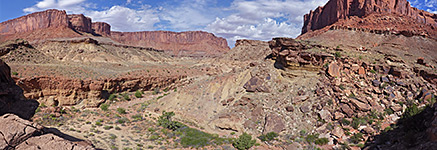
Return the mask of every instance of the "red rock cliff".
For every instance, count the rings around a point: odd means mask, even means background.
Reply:
[[[322,7],[318,7],[316,10],[312,11],[308,14],[304,15],[304,25],[302,29],[302,34],[312,31],[320,29],[333,24],[341,19],[347,19],[353,16],[362,18],[372,14],[395,14],[411,18],[416,22],[426,24],[426,25],[437,26],[437,15],[409,6],[411,5],[405,0],[330,0],[326,5]]]
[[[142,32],[111,32],[112,39],[124,44],[137,46],[148,47],[161,50],[172,50],[174,55],[194,55],[213,54],[211,55],[227,52],[229,49],[227,42],[224,38],[218,37],[211,33],[200,31],[175,32],[167,31],[144,31]]]
[[[92,24],[92,28],[94,33],[104,36],[110,36],[111,32],[110,30],[111,26],[107,23],[103,22],[95,22],[93,23]]]
[[[51,9],[52,10],[47,10],[42,12],[38,12],[34,13],[14,19],[10,20],[0,23],[0,35],[11,34],[33,31],[34,30],[50,28],[67,27],[69,26],[69,21],[65,11],[63,11]]]
[[[71,28],[75,29],[76,31],[80,31],[84,32],[91,33],[93,32],[92,27],[91,18],[86,17],[82,14],[72,14],[67,16],[71,25]]]

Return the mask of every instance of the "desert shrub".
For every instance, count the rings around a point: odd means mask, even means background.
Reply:
[[[181,130],[183,133],[183,135],[181,139],[181,143],[180,144],[184,147],[203,147],[209,145],[210,141],[212,141],[214,138],[212,134],[210,134],[200,131],[196,129],[190,128],[185,128]]]
[[[274,140],[278,135],[279,137],[279,134],[275,132],[270,132],[264,135],[262,135],[258,137],[260,140],[264,142],[265,141],[269,141]]]
[[[414,116],[422,112],[425,109],[417,108],[419,107],[415,104],[412,105],[406,108],[405,112],[403,113],[402,118],[409,118]]]
[[[128,94],[126,93],[125,93],[122,95],[125,100],[130,101],[131,100]]]
[[[345,125],[350,125],[351,122],[344,118],[342,118],[341,121],[342,124]]]
[[[308,143],[312,143],[316,141],[318,138],[319,134],[310,134],[306,136],[305,139]]]
[[[243,133],[243,134],[239,136],[239,138],[234,141],[232,145],[237,149],[240,150],[246,150],[252,147],[256,142],[256,140],[252,140],[252,136],[246,133]]]
[[[106,130],[112,129],[114,127],[112,126],[104,126],[103,128]]]
[[[137,92],[136,90],[135,97],[140,98],[144,97],[142,95],[143,93],[142,92],[138,90]]]
[[[106,111],[108,110],[109,106],[110,105],[105,103],[100,105],[101,110]]]
[[[102,122],[98,121],[94,123],[96,124],[94,125],[98,126],[102,126]]]
[[[340,58],[342,56],[340,52],[335,52],[334,56],[337,58]]]
[[[315,140],[315,144],[320,145],[325,145],[330,141],[326,138],[319,138]]]
[[[18,75],[18,73],[16,72],[12,72],[12,75]]]
[[[142,120],[143,119],[141,114],[135,114],[137,115],[133,115],[132,118],[132,119],[137,120]]]
[[[116,96],[115,94],[110,94],[110,97],[109,95],[108,100],[112,101],[113,100],[117,97]]]
[[[117,112],[120,114],[127,114],[126,110],[123,108],[117,108]]]
[[[354,135],[350,137],[350,140],[351,142],[356,144],[362,141],[363,139],[363,134],[361,133],[358,133],[354,134]]]
[[[180,128],[184,126],[182,123],[176,121],[172,121],[172,117],[175,115],[174,112],[167,112],[163,111],[161,116],[159,116],[158,121],[158,125],[171,130],[175,130]]]
[[[387,114],[390,115],[394,113],[394,112],[391,108],[387,108],[383,111]]]
[[[116,121],[116,122],[120,124],[122,124],[128,122],[129,122],[128,118],[121,118]]]

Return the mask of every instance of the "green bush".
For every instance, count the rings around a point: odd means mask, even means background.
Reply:
[[[186,129],[182,129],[182,131],[184,134],[181,139],[181,145],[184,147],[203,147],[209,145],[209,142],[214,139],[213,135],[200,131],[196,129],[190,128],[184,128]]]
[[[109,130],[113,128],[113,126],[105,126],[103,127],[105,130]]]
[[[158,125],[171,130],[176,130],[184,126],[182,123],[176,121],[172,121],[171,117],[172,118],[175,114],[174,112],[167,112],[163,111],[161,116],[159,116],[158,121]]]
[[[127,114],[126,110],[123,108],[117,108],[117,112],[120,114]]]
[[[326,138],[320,138],[315,140],[315,144],[320,145],[325,145],[330,141]]]
[[[135,114],[137,115],[133,115],[132,118],[132,119],[137,120],[142,120],[143,119],[141,114]]]
[[[98,121],[94,123],[96,124],[94,125],[98,126],[102,126],[102,123],[99,121]]]
[[[108,110],[109,106],[109,104],[104,103],[106,104],[101,104],[100,106],[101,110],[106,111]]]
[[[306,136],[305,139],[308,143],[314,143],[318,138],[319,134],[310,134]]]
[[[340,58],[342,56],[340,52],[335,52],[334,56],[337,58]]]
[[[265,141],[269,141],[274,140],[278,135],[279,137],[279,134],[275,132],[270,132],[265,135],[262,135],[258,137],[260,140],[264,142]]]
[[[142,92],[138,90],[137,92],[136,90],[135,97],[139,98],[142,98],[143,96],[142,97]]]
[[[111,94],[108,98],[108,100],[112,101],[113,100],[117,97],[116,96],[115,94]]]
[[[121,118],[116,121],[116,122],[120,124],[121,124],[125,123],[129,121],[127,118]]]
[[[350,125],[351,122],[344,118],[342,118],[341,123],[344,125]]]
[[[128,94],[126,93],[125,93],[122,95],[125,100],[130,101],[131,100]]]
[[[414,104],[406,108],[405,112],[403,113],[402,118],[409,118],[418,114],[422,112],[424,110],[419,108],[418,108],[416,104]]]
[[[18,75],[18,73],[16,72],[12,72],[12,75]]]
[[[232,145],[237,149],[240,150],[246,150],[252,147],[256,142],[256,140],[252,140],[252,136],[246,133],[243,133],[243,134],[239,136],[239,138],[234,141]]]
[[[363,134],[361,133],[358,133],[354,134],[354,135],[350,137],[350,140],[351,142],[356,144],[362,141],[363,139]]]

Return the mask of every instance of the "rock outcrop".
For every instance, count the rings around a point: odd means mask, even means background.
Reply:
[[[171,54],[175,56],[197,56],[214,55],[223,53],[229,50],[226,40],[223,38],[217,37],[213,34],[201,31],[174,32],[168,31],[144,31],[142,32],[111,32],[112,39],[123,44],[136,46],[149,47],[160,50],[164,50],[168,51],[171,50]]]
[[[0,149],[18,149],[16,150],[25,149],[44,149],[75,150],[91,150],[95,149],[92,145],[82,140],[76,139],[68,140],[61,137],[63,133],[57,132],[52,132],[58,130],[51,130],[35,123],[22,119],[15,115],[11,114],[6,114],[0,117],[0,139],[4,140],[0,140]]]
[[[325,6],[317,8],[304,16],[304,25],[302,28],[302,34],[312,31],[321,29],[331,25],[342,20],[349,20],[351,19],[360,20],[356,22],[366,24],[370,20],[361,20],[365,18],[373,20],[372,22],[376,21],[381,18],[373,15],[377,14],[381,14],[384,16],[388,16],[393,15],[398,16],[402,19],[407,18],[412,21],[404,23],[409,24],[420,24],[424,26],[430,26],[429,33],[437,27],[437,15],[432,13],[427,12],[410,6],[409,2],[405,0],[375,0],[377,1],[369,0],[330,0]],[[385,29],[388,27],[396,30],[397,26],[395,24],[397,23],[392,23],[392,25],[384,25]],[[419,30],[420,26],[416,25],[414,27]],[[401,25],[400,31],[403,30]]]
[[[104,36],[109,36],[111,35],[111,31],[110,30],[111,26],[107,23],[103,22],[96,22],[92,23],[92,28],[94,33]]]
[[[80,31],[89,33],[93,33],[91,19],[92,18],[86,17],[82,14],[70,14],[72,15],[67,15],[71,26],[71,28],[75,29],[76,31]]]
[[[50,106],[67,106],[79,104],[81,102],[90,107],[96,107],[106,99],[107,99],[110,93],[115,93],[128,91],[130,92],[135,91],[140,89],[145,90],[152,90],[156,88],[166,87],[181,80],[185,76],[163,77],[129,76],[108,79],[96,80],[83,80],[66,78],[56,77],[40,76],[40,77],[16,79],[16,81],[19,86],[23,88],[25,97],[33,99],[40,99],[41,102],[49,105]]]
[[[322,66],[328,58],[332,58],[333,56],[329,54],[323,53],[313,53],[305,51],[311,48],[311,47],[304,43],[295,40],[290,38],[273,38],[273,40],[269,41],[270,48],[272,49],[272,57],[276,60],[275,67],[283,69],[286,68],[292,68],[299,67],[311,70],[316,70]]]

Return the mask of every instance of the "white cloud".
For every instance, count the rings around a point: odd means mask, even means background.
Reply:
[[[141,8],[137,9],[137,10],[121,6],[114,6],[107,10],[99,11],[90,11],[86,12],[86,15],[91,17],[95,21],[100,21],[109,23],[111,26],[111,30],[118,31],[136,31],[153,30],[157,28],[154,25],[160,21],[160,20],[155,10],[149,6],[145,5]]]
[[[126,3],[129,4],[130,4],[132,0],[127,0]]]
[[[218,18],[213,22],[207,25],[206,29],[211,32],[215,33],[217,35],[222,36],[228,39],[228,43],[232,46],[235,40],[243,38],[261,40],[269,40],[274,37],[282,36],[289,37],[295,37],[300,34],[303,21],[303,15],[311,10],[323,5],[328,1],[326,0],[319,1],[315,0],[306,1],[296,0],[288,0],[284,1],[280,0],[261,0],[249,1],[237,0],[232,3],[231,8],[235,13],[223,18]]]

